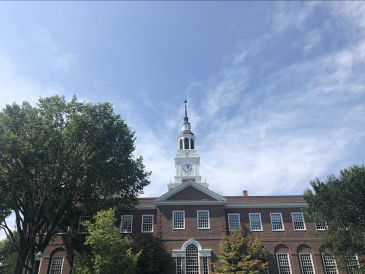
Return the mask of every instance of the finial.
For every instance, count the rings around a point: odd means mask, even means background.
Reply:
[[[185,118],[187,118],[187,109],[186,102],[187,104],[187,99],[186,96],[184,100],[185,106]]]

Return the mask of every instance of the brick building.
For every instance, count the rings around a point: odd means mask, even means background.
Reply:
[[[211,272],[211,262],[217,262],[219,254],[218,246],[222,237],[240,226],[248,233],[258,236],[269,254],[268,259],[270,263],[269,274],[334,274],[339,273],[334,259],[323,254],[323,248],[319,242],[316,234],[325,229],[324,225],[303,218],[301,209],[307,205],[301,196],[248,196],[247,191],[243,191],[243,196],[222,196],[210,190],[207,182],[201,182],[201,177],[199,172],[200,160],[198,152],[195,148],[195,137],[191,130],[191,126],[188,120],[185,105],[185,114],[182,130],[177,139],[179,148],[174,157],[176,167],[174,181],[167,185],[168,191],[159,197],[149,198],[141,198],[136,210],[121,215],[119,226],[121,233],[132,239],[147,234],[160,235],[165,242],[167,251],[172,253],[173,260],[169,274],[207,274]],[[45,251],[39,265],[39,274],[70,274],[74,259],[73,251],[79,249],[65,227]],[[82,240],[87,232],[80,223],[90,217],[86,216],[80,216],[78,225],[77,238]],[[355,259],[347,272],[352,274],[352,269],[358,264]]]

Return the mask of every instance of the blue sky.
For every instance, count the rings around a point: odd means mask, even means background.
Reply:
[[[174,155],[184,112],[183,97],[188,97],[188,114],[196,140],[196,146],[201,156],[201,176],[210,184],[210,188],[225,195],[241,195],[246,188],[249,195],[302,194],[310,180],[327,176],[353,164],[364,164],[365,106],[365,2],[298,2],[228,1],[176,2],[103,2],[0,2],[0,107],[25,100],[34,105],[40,96],[65,95],[69,100],[74,93],[80,101],[113,103],[114,109],[136,133],[136,155],[143,155],[146,169],[153,172],[150,186],[146,187],[144,196],[160,196],[167,190],[166,184],[174,177]]]

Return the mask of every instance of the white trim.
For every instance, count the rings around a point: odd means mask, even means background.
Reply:
[[[263,208],[261,207],[270,208],[281,208],[292,207],[296,207],[303,208],[301,207],[306,207],[309,205],[306,203],[228,203],[224,206],[227,208]]]
[[[175,229],[178,230],[185,229],[185,210],[180,210],[178,211],[173,211],[173,221],[172,225],[173,224],[172,226],[175,231]],[[173,227],[175,226],[175,217],[174,213],[176,212],[183,212],[183,219],[184,223],[183,228],[177,228]]]
[[[182,250],[186,250],[187,246],[191,244],[193,244],[199,249],[197,250],[202,250],[202,248],[200,244],[196,241],[192,239],[190,239],[184,243],[182,247]]]
[[[279,274],[281,274],[280,268],[278,255],[285,254],[286,254],[288,260],[290,273],[292,273],[292,271],[290,259],[289,253],[276,253],[275,255],[277,259],[277,262]]]
[[[64,257],[62,256],[53,256],[52,259],[50,269],[49,274],[53,274],[52,269],[55,257],[56,258],[62,258],[61,271],[60,273],[62,273],[63,269]]]
[[[228,218],[228,221],[229,231],[232,231],[231,227],[230,216],[233,215],[238,215],[238,223],[239,223],[238,227],[240,227],[240,213],[229,213],[227,214]],[[237,229],[233,230],[236,231],[236,230]]]
[[[284,225],[282,214],[283,213],[270,213],[270,218],[272,227],[272,231],[283,231],[285,230]],[[274,229],[273,224],[272,218],[272,214],[280,214],[281,219],[282,229]]]
[[[190,180],[186,182],[181,184],[177,187],[166,193],[154,200],[154,203],[157,205],[162,203],[166,201],[165,200],[169,198],[175,194],[188,187],[189,186],[191,186],[195,188],[208,195],[217,200],[218,201],[207,201],[210,202],[215,202],[220,201],[226,204],[227,200],[227,199],[211,190],[193,181]]]
[[[91,221],[91,216],[80,216],[79,219],[78,230],[78,234],[88,234],[88,232],[80,232],[80,226],[82,225],[84,227],[86,227],[81,224],[82,223],[80,222]],[[82,221],[81,220],[81,218],[85,217],[83,218],[86,218]]]
[[[157,208],[155,204],[151,205],[138,205],[134,207],[138,210],[146,210],[155,209]]]
[[[188,245],[193,244],[198,248],[198,251],[199,257],[211,257],[211,249],[202,249],[201,245],[196,241],[192,239],[190,239],[184,243],[181,250],[172,250],[172,256],[175,257],[186,257],[186,249]]]
[[[200,229],[204,230],[205,229],[210,229],[210,223],[209,210],[197,210],[197,228]],[[208,227],[199,227],[199,212],[207,212],[208,220]]]
[[[330,256],[325,254],[325,253],[322,252],[321,255],[322,253],[322,260],[324,268],[324,270],[325,274],[333,274],[329,272],[331,271],[327,271],[325,261],[325,256],[327,257],[326,259],[332,259],[334,264],[335,268],[337,274],[339,273],[336,260],[334,257],[335,256]],[[332,270],[331,272],[333,272]]]
[[[141,231],[141,233],[153,233],[154,217],[154,215],[152,214],[146,214],[146,215],[142,215]],[[145,231],[143,230],[143,226],[144,222],[143,221],[145,216],[147,217],[148,216],[152,216],[152,221],[151,219],[152,223],[152,227],[151,231]]]
[[[133,227],[133,215],[121,215],[121,220],[120,229],[120,233],[132,233]],[[129,232],[129,230],[126,232],[122,231],[123,222],[123,218],[126,217],[131,217],[131,227]]]
[[[302,263],[302,259],[300,255],[309,255],[310,257],[310,259],[313,271],[313,274],[315,274],[314,262],[313,261],[312,254],[310,253],[299,253],[298,256],[299,254],[299,258],[301,269],[302,272],[300,273],[304,274],[303,266]]]
[[[304,218],[303,213],[299,212],[292,212],[291,215],[292,219],[293,227],[295,231],[306,231],[306,227]],[[295,226],[293,216],[293,214],[300,214],[302,219],[303,225],[304,228],[302,229],[296,229]]]
[[[250,226],[250,230],[253,231],[263,231],[262,223],[261,214],[262,213],[249,213]],[[254,230],[252,229],[251,214],[256,214],[254,215],[258,214],[259,216],[260,224],[261,228],[259,229],[254,229]]]
[[[161,206],[179,205],[223,205],[227,202],[223,201],[168,201],[164,202],[155,202],[156,205]],[[170,193],[172,191],[171,189]]]

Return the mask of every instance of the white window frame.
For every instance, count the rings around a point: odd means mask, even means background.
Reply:
[[[272,226],[272,231],[283,231],[285,230],[284,225],[282,214],[283,213],[270,213],[271,224]],[[272,215],[275,214],[279,214],[281,218],[282,228],[283,229],[274,229],[273,224],[273,220]]]
[[[249,213],[250,226],[250,230],[253,231],[263,231],[262,223],[261,214],[262,213]],[[252,220],[251,215],[258,215],[260,222],[260,224],[261,228],[259,229],[252,229]]]
[[[91,221],[91,216],[80,216],[79,219],[78,230],[78,234],[88,234],[87,230],[86,232],[80,232],[81,225],[82,226],[84,227],[81,223],[85,221]],[[85,219],[81,221],[82,218],[83,218]]]
[[[173,211],[173,229],[174,229],[178,230],[185,229],[185,212],[184,210],[181,210],[177,211]],[[175,212],[178,213],[182,212],[183,214],[183,227],[181,228],[175,227]]]
[[[339,274],[339,273],[336,260],[334,257],[335,256],[326,255],[326,254],[322,252],[321,254],[322,256],[322,260],[324,268],[325,274],[334,274]],[[325,256],[326,258],[326,259],[330,259],[333,260],[335,266],[335,270],[336,272],[334,273],[334,271],[328,271],[326,267]]]
[[[120,233],[132,233],[133,225],[133,215],[121,215],[121,222],[120,229]],[[125,216],[126,220],[128,218],[130,218],[131,225],[130,230],[122,230],[123,224],[123,220]]]
[[[147,215],[142,215],[141,231],[141,233],[153,233],[154,216],[153,214],[145,214]],[[144,231],[143,228],[144,221],[144,217],[148,217],[146,216],[152,216],[152,221],[151,219],[152,225],[151,231]]]
[[[54,272],[52,270],[53,265],[54,261],[55,258],[60,259],[58,258],[62,258],[61,271],[60,273],[62,273],[63,269],[64,257],[62,256],[53,256],[52,259],[50,268],[49,273],[50,274],[54,274]]]
[[[203,258],[202,256],[203,265],[202,263],[203,267],[203,274],[209,274],[210,270],[209,272],[209,258],[205,256]],[[204,269],[206,266],[206,270]]]
[[[176,257],[176,274],[181,274],[183,273],[182,269],[183,271],[182,266],[182,257]]]
[[[314,217],[314,221],[315,225],[317,231],[323,231],[328,229],[328,227],[327,222],[322,223],[318,223],[316,220],[315,216],[317,215],[317,212],[313,212]]]
[[[292,212],[291,215],[292,219],[293,227],[295,231],[305,231],[306,229],[305,221],[304,218],[303,213],[299,212]],[[303,227],[305,228],[301,229],[295,228],[295,224],[293,214],[295,215],[296,214],[301,215],[302,220],[303,224]]]
[[[229,217],[234,216],[238,216],[238,229],[240,226],[240,214],[238,213],[228,213],[228,221],[229,231],[237,231],[237,229],[232,229],[231,226],[231,218]]]
[[[360,271],[360,265],[359,260],[357,255],[355,255],[351,261],[347,264],[347,270],[348,274],[352,274],[354,273],[352,269],[349,268],[353,268],[357,266],[357,269]],[[353,263],[352,265],[350,264]],[[357,272],[360,273],[361,273],[361,272]]]
[[[312,270],[313,274],[315,274],[315,270],[313,261],[312,254],[310,253],[299,253],[299,259],[301,268],[302,274],[306,274],[306,272],[304,272],[303,268],[303,264],[301,255],[309,255],[311,264],[312,266],[313,272]]]
[[[210,221],[209,210],[197,210],[197,228],[200,229],[204,229],[202,230],[206,229],[210,229]],[[208,227],[199,227],[199,212],[206,212],[208,217]]]
[[[281,255],[285,254],[288,260],[289,266],[290,274],[292,274],[292,269],[290,259],[289,253],[276,253],[277,262],[279,274],[281,274],[279,260],[279,256],[277,255]]]

